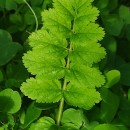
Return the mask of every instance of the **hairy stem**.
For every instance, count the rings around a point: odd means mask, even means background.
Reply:
[[[57,124],[59,127],[61,120],[64,106],[64,98],[62,98],[60,102],[58,114],[57,120]],[[67,81],[66,77],[64,77],[64,81],[62,90],[64,90],[62,91],[66,90],[67,85]],[[67,58],[66,69],[70,67],[70,62],[69,55]],[[71,44],[71,42],[69,45],[69,54],[72,49]]]

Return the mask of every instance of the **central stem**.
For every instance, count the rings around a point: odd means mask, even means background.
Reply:
[[[58,114],[57,121],[57,125],[60,126],[60,124],[62,116],[64,105],[64,98],[62,98],[60,102]],[[66,90],[67,85],[67,81],[66,77],[64,77],[63,88],[62,89],[63,91]],[[67,57],[66,68],[67,70],[70,66],[70,60],[68,55]],[[68,47],[69,50],[69,54],[71,50],[72,50],[71,45],[71,43],[69,43],[69,49]]]

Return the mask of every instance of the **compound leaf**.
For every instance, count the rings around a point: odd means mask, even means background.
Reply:
[[[99,27],[100,26],[94,22],[99,14],[99,11],[91,4],[93,0],[70,0],[72,1],[64,0],[53,0],[53,8],[46,10],[42,13],[42,17],[44,26],[40,30],[33,33],[29,38],[29,43],[33,50],[27,52],[23,57],[23,61],[25,66],[31,74],[36,75],[36,79],[30,78],[27,82],[22,84],[22,88],[21,89],[24,94],[37,102],[46,103],[58,102],[63,96],[62,93],[64,93],[64,97],[67,103],[71,105],[80,107],[88,110],[96,103],[97,103],[101,100],[100,95],[95,88],[100,87],[105,83],[105,79],[99,70],[99,69],[94,67],[94,63],[98,62],[105,57],[105,50],[98,42],[103,38],[104,34],[103,28]],[[65,84],[63,88],[61,90],[61,85]],[[79,97],[77,101],[77,96]]]

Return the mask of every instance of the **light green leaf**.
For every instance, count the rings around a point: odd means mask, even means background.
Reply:
[[[54,0],[53,4],[53,8],[46,10],[42,13],[42,18],[44,26],[40,30],[33,33],[29,38],[29,43],[33,50],[27,52],[23,57],[23,61],[25,66],[31,74],[36,75],[36,79],[32,79],[27,80],[27,82],[23,84],[21,89],[24,94],[37,102],[46,103],[58,102],[62,97],[62,93],[64,93],[65,100],[68,104],[86,109],[90,109],[93,105],[101,100],[100,95],[95,88],[100,87],[105,83],[105,79],[102,75],[99,69],[93,67],[93,63],[96,63],[103,59],[105,55],[105,51],[100,46],[97,42],[103,38],[104,34],[103,28],[99,27],[99,25],[94,23],[100,12],[94,7],[91,4],[93,0],[70,0],[72,1],[64,0]],[[64,92],[61,89],[62,82],[66,77],[67,85],[70,81],[70,84]],[[75,101],[75,98],[80,95],[79,100]],[[59,81],[55,81],[55,79],[60,81],[61,85],[59,85]],[[64,128],[59,129],[65,129]]]
[[[91,68],[87,66],[83,65],[75,65],[70,68],[71,69],[66,70],[66,76],[69,81],[73,83],[75,83],[80,86],[82,87],[83,86],[87,86],[85,87],[92,89],[90,88],[100,87],[105,83],[105,79],[103,75],[101,73],[97,68]]]
[[[52,130],[54,130],[50,128],[54,128],[53,127],[55,124],[55,122],[52,118],[48,117],[43,117],[41,118],[37,121],[37,122],[32,124],[29,129],[30,130],[50,130],[48,129]]]
[[[21,90],[25,95],[26,96],[27,96],[33,100],[36,100],[36,102],[43,103],[47,103],[58,102],[62,97],[61,86],[59,82],[59,81],[48,80],[38,79],[31,78],[29,79],[25,82],[22,85]]]
[[[36,49],[32,51],[28,51],[23,57],[23,61],[25,66],[31,74],[36,75],[36,74],[47,78],[48,77],[49,79],[53,79],[62,78],[64,75],[64,71],[65,61],[61,59],[57,56],[53,55],[50,55],[49,50],[47,50],[48,55],[43,55],[45,54],[44,50],[43,52],[41,47],[41,49],[39,48],[40,49]]]
[[[96,130],[119,130],[117,127],[111,124],[101,124],[97,126],[93,129]]]
[[[84,43],[89,42],[90,44],[94,42],[96,43],[97,42],[101,40],[102,40],[102,39],[104,35],[104,33],[103,28],[99,27],[99,25],[94,23],[89,23],[91,24],[85,25],[83,26],[82,24],[82,29],[80,26],[75,28],[74,32],[75,30],[75,33],[71,36],[71,40],[73,43],[77,43],[77,42],[81,44],[81,46],[83,42]]]
[[[21,105],[21,98],[18,92],[16,91],[11,90],[13,89],[6,89],[0,92],[0,112],[2,112],[13,113],[11,114],[15,113],[20,109]]]
[[[65,91],[64,92],[64,97],[66,102],[70,105],[86,109],[87,110],[94,106],[96,104],[94,103],[99,103],[99,102],[101,99],[99,92],[98,92],[94,89],[90,89],[84,86],[77,86],[77,84],[70,84],[67,86],[67,90]]]
[[[77,128],[78,129],[83,125],[81,124],[85,125],[88,124],[88,121],[83,114],[83,111],[74,109],[73,108],[69,108],[71,109],[66,109],[68,110],[64,111],[62,118],[62,121],[61,122],[63,126],[68,126],[72,127],[76,129]]]
[[[74,49],[72,51],[69,56],[70,56],[70,61],[71,59],[72,63],[77,64],[81,64],[81,63],[85,65],[92,66],[93,63],[97,63],[98,62],[102,59],[104,58],[106,53],[104,48],[102,48],[100,44],[96,43],[90,43],[92,44],[88,43],[84,43],[84,46],[77,44],[77,46],[74,42],[75,46],[74,44]]]
[[[51,29],[51,32],[60,32],[63,36],[68,37],[69,37],[69,36],[71,33],[71,21],[69,20],[67,14],[66,16],[64,12],[64,14],[60,14],[59,11],[53,9],[49,9],[47,12],[47,10],[43,12],[42,16],[43,18],[44,23],[44,27],[48,29],[48,28]]]
[[[32,33],[29,37],[29,45],[32,47],[42,46],[43,48],[46,47],[58,47],[56,48],[60,47],[65,48],[67,46],[67,42],[65,38],[60,34],[58,33],[54,33],[56,34],[49,33],[45,30],[44,29],[43,27],[42,29]]]

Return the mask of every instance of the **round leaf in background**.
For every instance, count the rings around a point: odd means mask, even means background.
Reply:
[[[117,127],[111,124],[102,124],[98,125],[98,126],[93,129],[95,130],[119,130]]]
[[[104,87],[109,88],[111,87],[120,81],[120,71],[116,70],[110,70],[112,71],[108,71],[106,74],[106,80],[107,80],[105,85],[104,86]]]
[[[20,109],[21,105],[21,98],[18,92],[16,91],[11,90],[13,89],[6,89],[0,92],[0,111],[3,112],[11,113],[11,114],[15,113]]]
[[[16,54],[21,48],[21,45],[17,43],[13,42],[12,43],[12,38],[10,34],[6,31],[4,30],[0,30],[0,54],[1,52],[0,59],[0,66],[1,66],[9,62]]]
[[[121,5],[119,9],[119,14],[120,18],[122,18],[126,24],[130,24],[130,11],[129,7],[122,5]]]

